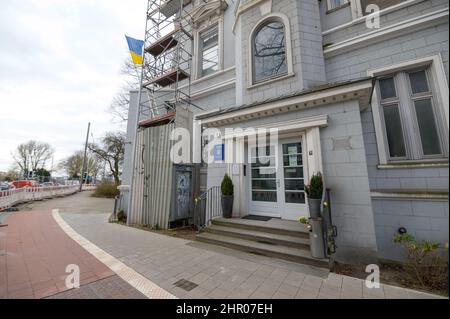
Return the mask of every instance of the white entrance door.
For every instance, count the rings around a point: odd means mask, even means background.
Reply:
[[[279,171],[277,167],[278,159],[278,145],[268,145],[264,147],[258,147],[255,145],[249,145],[249,176],[250,180],[249,184],[250,198],[250,214],[275,217],[281,217],[279,209],[279,193],[278,189],[279,177]]]
[[[284,219],[296,220],[301,216],[307,216],[308,212],[304,190],[304,173],[306,169],[305,165],[303,149],[303,137],[299,137],[295,139],[285,140],[281,140],[278,145],[270,145],[263,147],[249,146],[249,164],[250,168],[249,177],[250,178],[249,187],[250,197],[249,202],[250,214],[277,217]]]
[[[306,169],[304,151],[303,153],[303,138],[281,141],[279,145],[279,179],[280,177],[278,192],[280,196],[282,208],[281,211],[281,219],[297,220],[301,216],[308,216],[309,214],[304,189],[305,182],[304,181],[305,173]]]

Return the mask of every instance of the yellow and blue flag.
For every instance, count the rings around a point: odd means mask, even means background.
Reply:
[[[131,37],[129,37],[125,35],[128,45],[132,59],[134,64],[139,65],[137,64],[142,65],[143,63],[143,53],[144,41],[135,39]]]

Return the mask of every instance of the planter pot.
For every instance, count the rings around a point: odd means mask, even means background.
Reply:
[[[230,218],[232,217],[233,203],[233,199],[234,199],[233,195],[222,195],[221,199],[221,203],[223,216],[225,218]]]
[[[320,210],[321,199],[314,199],[308,198],[309,211],[311,219],[312,218],[317,218],[321,217]]]

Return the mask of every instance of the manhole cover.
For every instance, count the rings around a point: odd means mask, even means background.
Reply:
[[[190,291],[198,286],[198,285],[188,280],[184,279],[180,279],[180,280],[174,283],[175,286],[183,289],[187,291]]]

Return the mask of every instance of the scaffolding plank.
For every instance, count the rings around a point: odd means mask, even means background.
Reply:
[[[145,120],[139,122],[139,126],[142,127],[147,127],[151,126],[164,124],[171,120],[174,116],[175,116],[176,112],[168,112],[168,113]]]
[[[160,11],[161,13],[168,18],[174,15],[180,11],[181,5],[181,1],[183,1],[183,6],[185,6],[191,2],[191,0],[168,0],[161,6]]]
[[[160,76],[154,78],[144,84],[145,87],[149,87],[147,86],[154,84],[158,85],[162,87],[165,87],[174,83],[185,79],[189,77],[188,73],[180,69],[175,68],[165,73]]]
[[[175,47],[178,43],[177,39],[175,37],[176,33],[179,32],[179,29],[175,29],[152,44],[145,49],[145,51],[151,54],[155,57],[159,55],[163,52],[170,49],[171,48]]]

